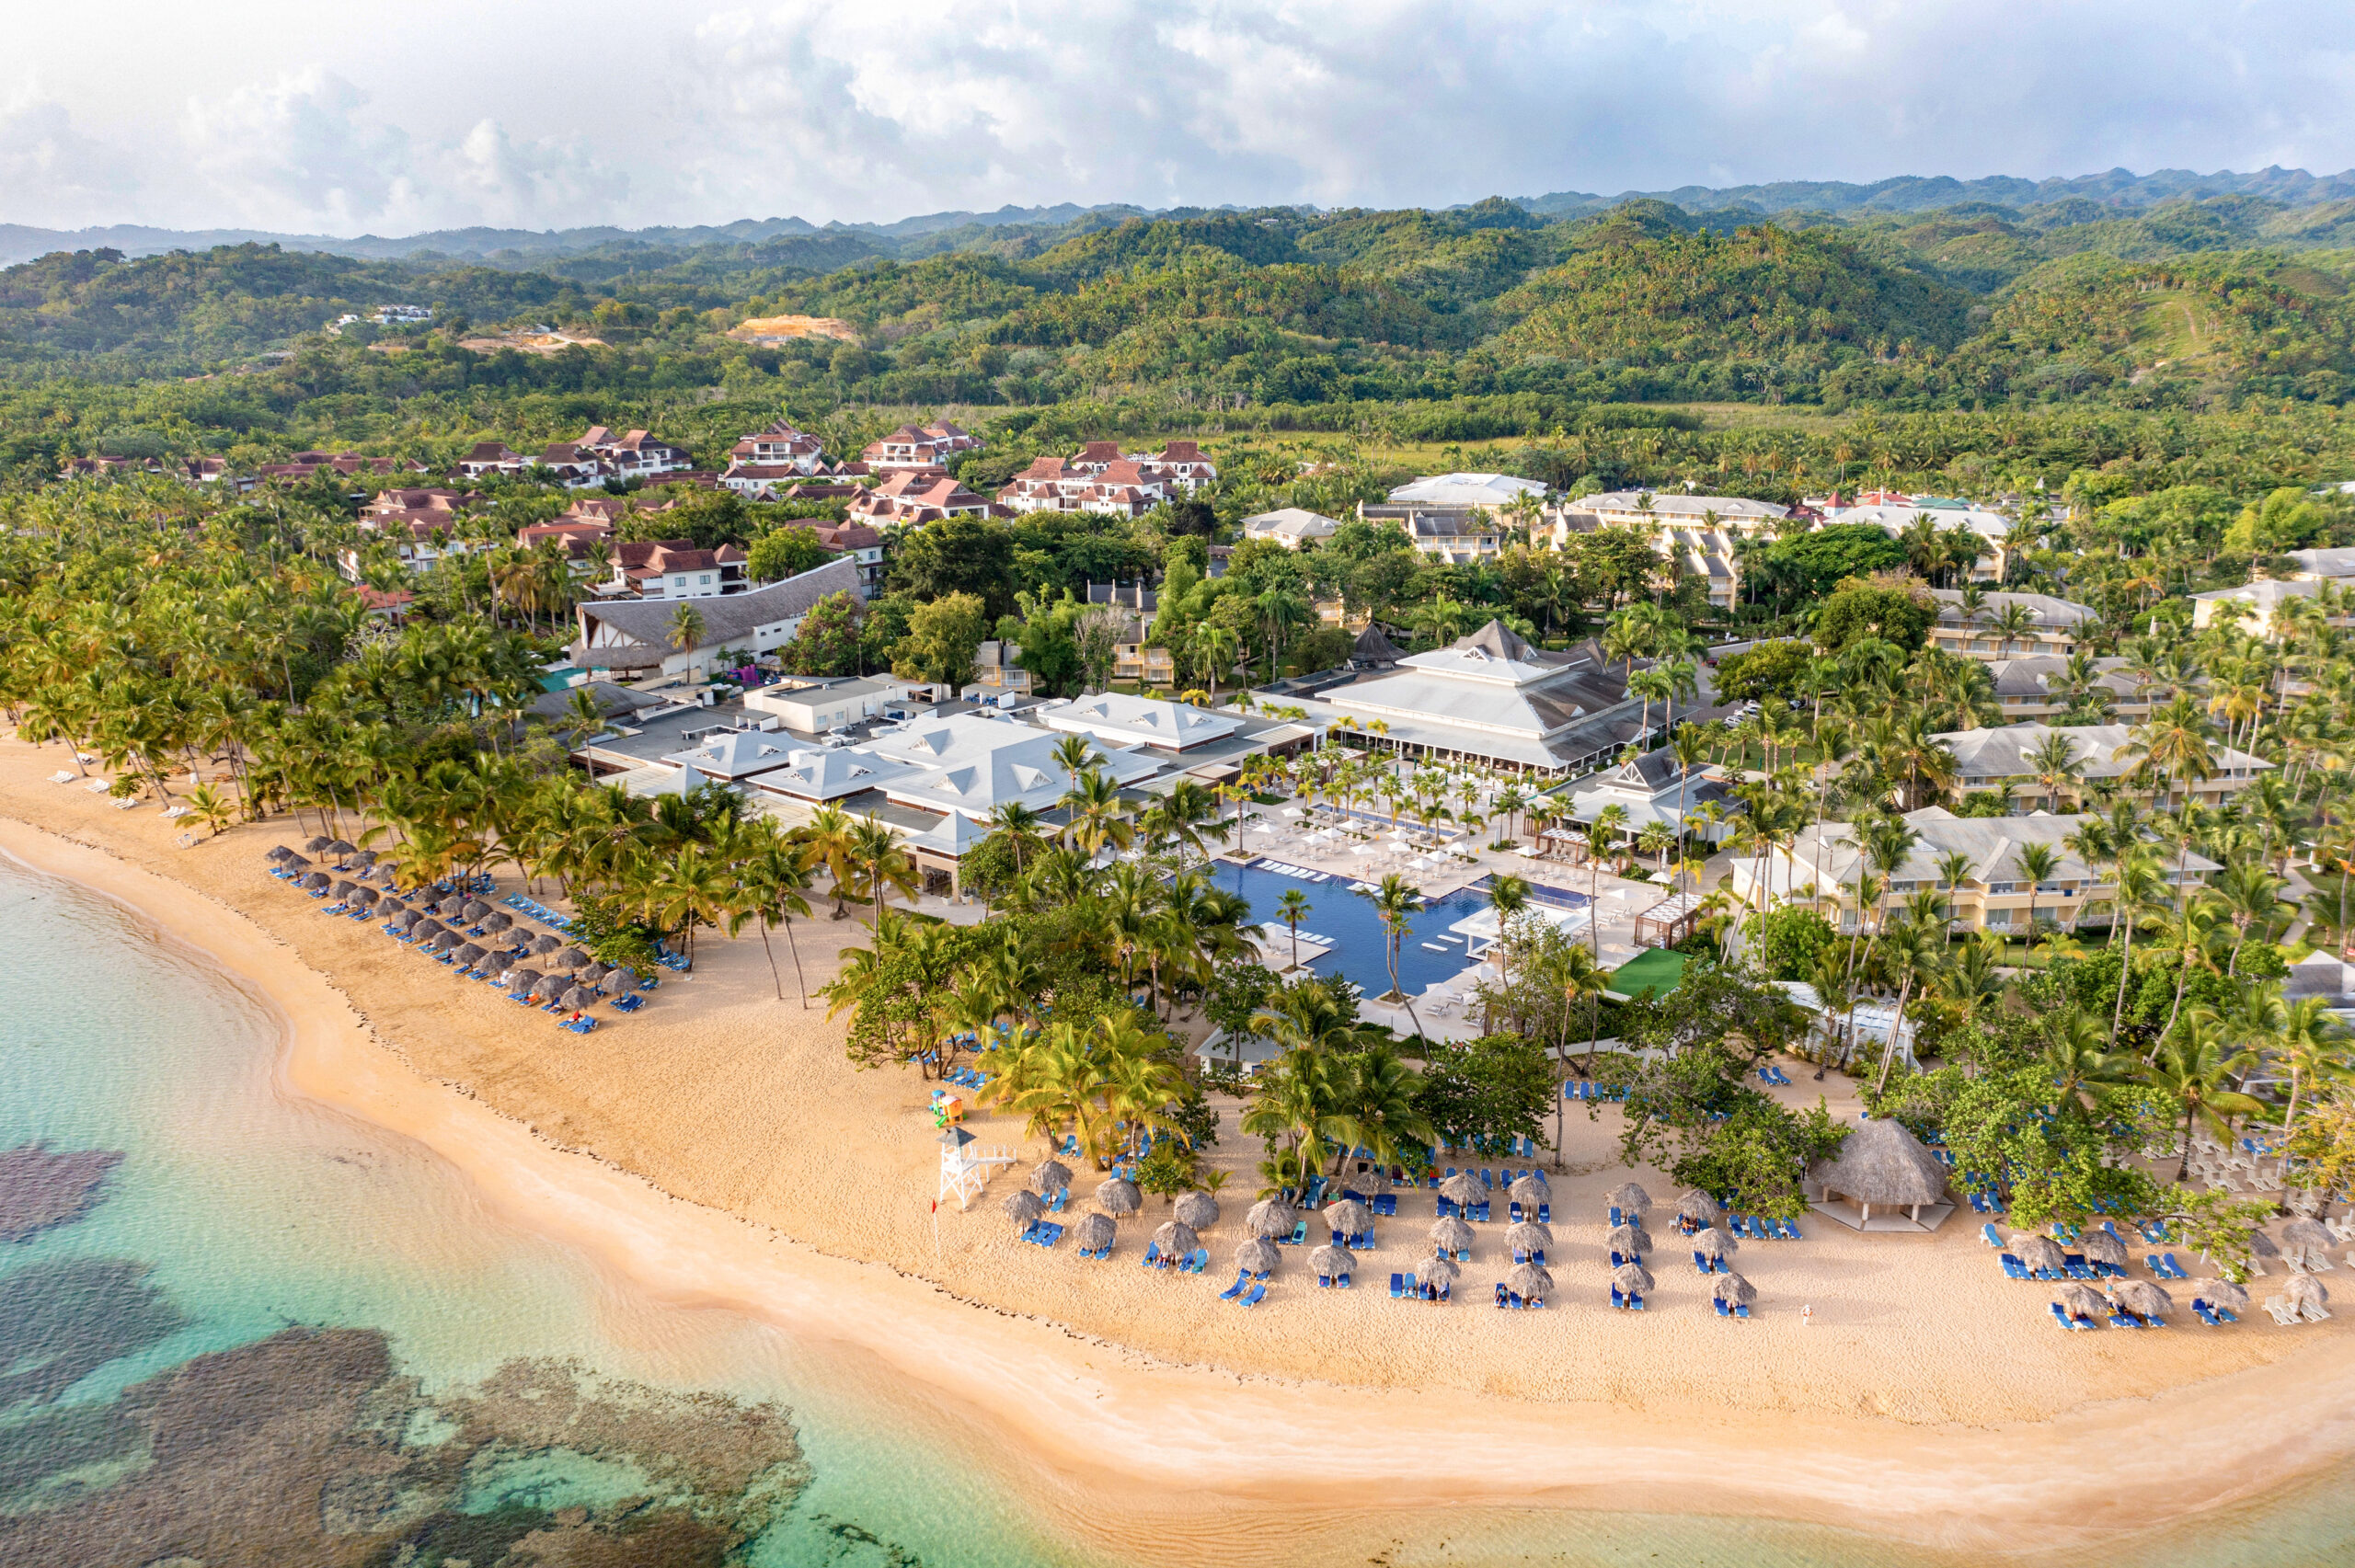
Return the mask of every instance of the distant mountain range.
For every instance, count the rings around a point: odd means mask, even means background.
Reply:
[[[947,212],[910,217],[890,223],[810,223],[798,217],[740,220],[727,224],[628,229],[608,225],[544,231],[472,227],[392,237],[286,234],[247,229],[174,230],[126,223],[67,231],[0,223],[0,266],[57,252],[112,247],[132,257],[255,242],[378,261],[429,257],[517,264],[636,245],[672,249],[826,237],[867,241],[872,254],[924,253],[939,247],[925,241],[948,230],[1064,226],[1084,219],[1200,215],[1212,209],[1152,210],[1122,204],[1004,207],[993,212]],[[1752,209],[1761,213],[1822,212],[1835,215],[1917,212],[1976,204],[2013,208],[2076,200],[2132,212],[2183,199],[2239,194],[2296,207],[2355,199],[2355,169],[2327,176],[2269,167],[2249,173],[2162,170],[2140,176],[2123,168],[2068,178],[1900,177],[1867,184],[1824,181],[1788,181],[1725,188],[1690,187],[1611,195],[1569,191],[1511,199],[1533,214],[1547,218],[1574,218],[1637,200],[1658,199],[1695,212]]]

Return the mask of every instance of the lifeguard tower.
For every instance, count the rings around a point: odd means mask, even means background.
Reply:
[[[935,1199],[955,1196],[962,1210],[982,1194],[993,1167],[1011,1165],[1014,1162],[1013,1150],[982,1147],[961,1126],[950,1125],[938,1135],[941,1150],[940,1185]]]

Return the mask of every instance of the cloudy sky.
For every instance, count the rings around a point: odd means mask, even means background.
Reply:
[[[2108,169],[2303,167],[2319,174],[2355,166],[2355,4],[2336,0],[948,0],[716,6],[693,0],[339,0],[301,7],[266,0],[85,0],[16,11],[0,72],[0,221],[56,226],[120,222],[387,235],[442,226],[686,223],[785,215],[857,221],[1019,202],[1442,204],[1487,196],[1918,174],[2052,176]]]

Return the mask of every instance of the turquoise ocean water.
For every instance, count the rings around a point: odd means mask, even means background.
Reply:
[[[276,1081],[277,1029],[258,1001],[96,894],[0,865],[0,944],[11,979],[0,988],[0,1145],[121,1155],[84,1216],[0,1248],[0,1564],[150,1560],[325,1562],[488,1568],[507,1551],[569,1528],[578,1562],[1092,1564],[1129,1560],[1093,1528],[1085,1488],[995,1450],[924,1391],[831,1346],[821,1353],[738,1314],[653,1303],[559,1247],[489,1215],[459,1175],[418,1146],[285,1093]],[[1468,1508],[1399,1519],[1375,1560],[1389,1562],[1740,1565],[1949,1563],[1854,1534],[1738,1519]],[[2049,1561],[2243,1568],[2355,1561],[2355,1477],[2334,1475],[2170,1536],[2127,1539]],[[1303,1497],[1281,1556],[1299,1562],[1368,1561],[1359,1520],[1319,1530],[1314,1497]],[[1265,1559],[1266,1520],[1236,1516],[1233,1556]],[[247,1496],[250,1509],[189,1548],[222,1494]],[[1172,1516],[1220,1558],[1220,1527]],[[330,1342],[351,1354],[327,1373],[318,1352]],[[167,1482],[193,1474],[211,1483],[178,1493]],[[392,1376],[367,1369],[380,1348]]]

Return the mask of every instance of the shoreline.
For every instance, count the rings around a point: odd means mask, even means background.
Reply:
[[[2155,1393],[2090,1402],[2045,1421],[1976,1425],[1659,1402],[1545,1401],[1443,1388],[1375,1388],[1184,1364],[1037,1315],[971,1299],[885,1263],[842,1258],[713,1206],[674,1196],[609,1156],[574,1151],[460,1083],[442,1084],[380,1036],[341,988],[274,932],[193,886],[13,817],[0,818],[0,847],[30,866],[111,898],[261,997],[284,1029],[275,1073],[286,1088],[417,1141],[461,1172],[503,1219],[570,1246],[635,1289],[676,1304],[721,1307],[877,1360],[900,1379],[959,1407],[1061,1484],[1073,1528],[1129,1552],[1161,1539],[1172,1488],[1212,1507],[1242,1538],[1279,1517],[1297,1527],[1304,1487],[1345,1536],[1357,1519],[1480,1505],[1761,1516],[1863,1531],[1930,1549],[2009,1554],[2026,1529],[2041,1529],[2039,1551],[2166,1526],[2270,1492],[2355,1452],[2355,1361],[2338,1334],[2316,1336],[2278,1360]],[[1169,1561],[1195,1555],[1197,1540],[1168,1538]]]

